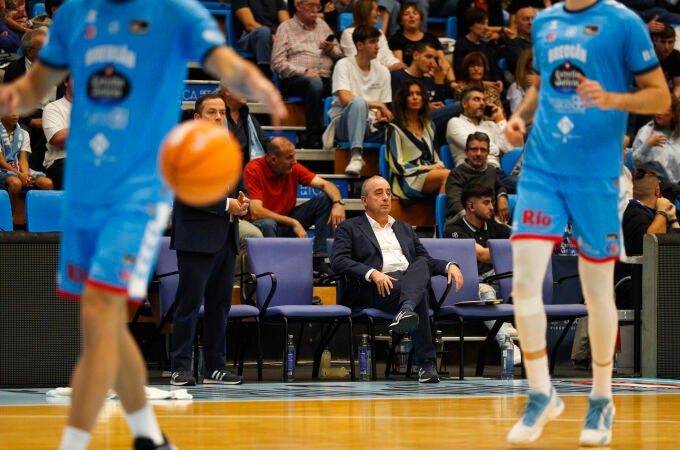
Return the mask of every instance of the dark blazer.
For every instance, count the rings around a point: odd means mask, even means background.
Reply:
[[[383,259],[378,241],[366,215],[362,215],[346,220],[339,225],[335,234],[332,252],[331,266],[334,273],[347,275],[346,298],[357,307],[363,307],[370,306],[378,295],[374,283],[365,281],[365,274],[371,269],[382,271]],[[393,229],[407,260],[411,263],[420,258],[426,259],[431,273],[435,275],[446,275],[447,261],[432,258],[420,242],[417,236],[410,225],[397,219],[393,225]]]

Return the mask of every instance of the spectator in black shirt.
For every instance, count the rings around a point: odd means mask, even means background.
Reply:
[[[660,32],[653,32],[651,35],[656,54],[660,62],[665,77],[669,84],[669,88],[675,97],[680,98],[680,52],[674,48],[676,40],[676,33],[672,26],[665,24]]]

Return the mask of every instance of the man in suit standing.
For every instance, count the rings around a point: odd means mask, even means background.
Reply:
[[[391,191],[389,183],[383,177],[373,176],[362,184],[361,199],[366,211],[365,215],[358,216],[345,221],[338,226],[334,240],[331,265],[334,272],[348,276],[348,298],[354,298],[353,309],[372,307],[396,314],[390,328],[393,332],[411,334],[415,350],[415,363],[419,365],[419,383],[436,383],[440,381],[435,366],[436,357],[428,315],[429,300],[433,297],[430,280],[432,275],[446,275],[449,281],[453,281],[457,291],[463,286],[463,276],[456,263],[431,258],[408,223],[393,219],[389,214],[391,207]]]
[[[227,316],[231,305],[235,263],[239,245],[237,216],[243,216],[248,211],[249,199],[237,188],[231,196],[203,208],[191,207],[176,199],[174,203],[171,247],[176,249],[179,274],[179,278],[173,324],[173,336],[171,348],[171,384],[177,386],[196,385],[191,369],[192,351],[198,316],[203,299],[205,311],[203,322],[203,346],[205,350],[204,369],[204,383],[229,384],[240,384],[244,379],[226,369],[226,334]],[[224,128],[226,119],[226,103],[220,94],[206,94],[196,101],[194,120],[213,121]]]

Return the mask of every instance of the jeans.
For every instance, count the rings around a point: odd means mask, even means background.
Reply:
[[[240,39],[238,40],[238,44],[241,49],[255,54],[256,63],[259,65],[270,65],[272,49],[272,30],[264,25],[249,32],[244,32]]]
[[[378,142],[384,142],[385,136],[384,131],[371,131],[367,121],[369,110],[366,100],[361,97],[355,97],[350,103],[346,105],[336,126],[335,135],[337,140],[350,142],[350,148],[363,148],[363,141]]]
[[[303,104],[305,113],[306,129],[306,135],[320,137],[322,130],[323,104],[323,98],[331,95],[332,82],[330,78],[324,78],[300,76],[295,76],[290,78],[280,79],[280,85],[282,94],[286,97],[297,96],[303,97]]]
[[[287,215],[299,221],[306,230],[313,225],[315,226],[315,235],[313,247],[314,256],[327,256],[326,239],[333,237],[334,233],[331,225],[326,223],[329,217],[332,206],[331,200],[326,194],[322,192],[301,205],[297,206]],[[296,237],[291,227],[279,224],[275,220],[268,218],[255,220],[251,222],[261,230],[264,237]]]

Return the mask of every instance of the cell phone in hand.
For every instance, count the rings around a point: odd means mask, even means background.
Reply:
[[[337,36],[334,34],[330,34],[330,36],[329,34],[325,40],[328,42],[331,42],[337,39]]]
[[[493,115],[494,111],[493,106],[491,105],[486,105],[484,108],[484,115],[489,117]]]
[[[378,129],[378,130],[386,128],[389,123],[389,121],[384,119],[380,119],[382,120],[378,120],[373,123],[374,128]]]

